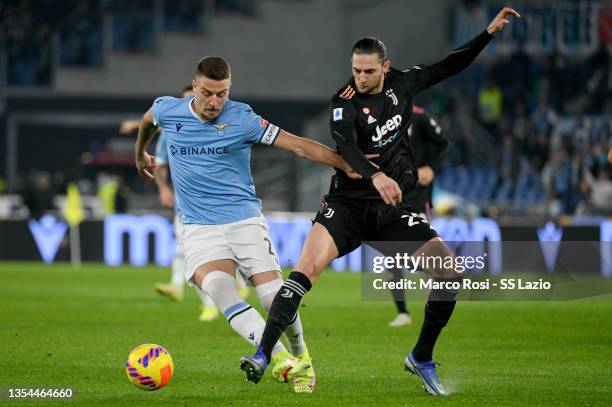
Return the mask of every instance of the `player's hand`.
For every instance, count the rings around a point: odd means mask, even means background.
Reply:
[[[349,166],[347,165],[343,170],[347,175],[350,179],[359,180],[363,178],[362,175],[361,175],[355,171]]]
[[[165,187],[165,188],[160,189],[159,194],[160,203],[165,207],[168,208],[173,208],[174,204],[174,196],[172,191],[169,187]]]
[[[354,179],[356,180],[363,179],[363,176],[358,173],[352,169],[348,163],[345,163],[342,169],[347,175],[350,179]],[[368,154],[364,156],[369,159],[372,158],[376,158],[380,156],[379,154]],[[380,166],[371,161],[368,162],[372,165],[377,169],[381,168],[380,167]]]
[[[429,166],[424,166],[419,168],[418,169],[418,184],[422,186],[426,186],[430,185],[433,181],[434,177],[434,173],[433,169]]]
[[[140,122],[141,121],[135,120],[125,120],[127,121],[123,121],[120,125],[119,132],[121,134],[129,134],[133,132],[135,130],[139,128]]]
[[[612,163],[612,149],[611,147],[608,153],[608,161],[611,165]]]
[[[380,172],[373,175],[372,180],[374,186],[379,193],[384,202],[389,205],[394,206],[402,201],[402,194],[401,190],[395,180],[387,177],[384,173]]]
[[[154,156],[150,155],[146,152],[144,152],[141,154],[136,156],[135,162],[139,175],[149,182],[154,180],[153,174],[152,176],[152,171],[155,167],[155,160]]]
[[[520,14],[515,10],[509,7],[504,7],[492,21],[488,27],[487,32],[491,35],[495,36],[497,33],[501,32],[504,28],[510,22],[507,17],[513,16],[517,18],[521,18]]]

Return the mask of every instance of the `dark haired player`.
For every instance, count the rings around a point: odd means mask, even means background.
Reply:
[[[353,78],[346,90],[333,97],[331,104],[331,130],[339,152],[352,168],[363,176],[363,180],[351,180],[339,172],[333,176],[326,206],[319,211],[304,245],[300,260],[274,299],[258,351],[254,356],[241,358],[241,367],[248,379],[256,383],[260,380],[271,358],[271,350],[297,312],[301,299],[311,288],[330,261],[359,247],[362,241],[378,241],[427,242],[417,251],[428,256],[447,256],[451,254],[431,226],[410,209],[409,203],[402,195],[402,190],[411,190],[417,182],[417,170],[413,153],[401,146],[412,119],[412,100],[419,92],[461,71],[471,63],[494,36],[503,29],[509,16],[521,17],[512,8],[504,8],[493,20],[486,30],[466,44],[450,53],[446,58],[432,65],[419,65],[407,71],[392,70],[383,42],[373,38],[364,38],[356,43],[352,51],[352,64]],[[432,355],[436,340],[453,312],[457,291],[450,289],[440,289],[431,291],[425,310],[425,319],[416,345],[406,358],[405,365],[408,370],[419,375],[427,392],[434,395],[447,395],[437,375]],[[427,269],[433,277],[456,281],[460,276],[451,269]],[[379,154],[374,165],[368,161],[365,154]],[[348,100],[351,85],[358,92]]]

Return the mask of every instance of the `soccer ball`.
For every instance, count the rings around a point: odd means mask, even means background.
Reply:
[[[168,351],[161,346],[154,344],[144,344],[135,348],[129,355],[125,365],[127,376],[131,383],[143,390],[150,391],[159,389],[165,386],[170,380],[172,376],[174,368],[172,358]]]

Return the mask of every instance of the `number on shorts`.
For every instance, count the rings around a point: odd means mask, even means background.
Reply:
[[[274,257],[274,254],[272,250],[272,245],[270,240],[266,237],[264,237],[264,241],[268,244],[269,254],[273,255]]]
[[[417,225],[421,223],[425,223],[425,220],[417,214],[415,213],[410,213],[410,215],[402,215],[401,218],[408,218],[408,226],[411,227]]]

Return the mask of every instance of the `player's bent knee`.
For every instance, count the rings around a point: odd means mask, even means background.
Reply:
[[[264,272],[255,274],[250,277],[249,280],[254,287],[255,287],[272,282],[279,279],[282,283],[282,274],[277,270],[272,270]]]
[[[424,270],[432,276],[436,278],[447,279],[452,279],[461,278],[462,274],[456,271],[455,263],[453,254],[440,237],[436,237],[431,239],[418,249],[416,253],[425,257],[424,262]]]
[[[312,285],[317,281],[323,270],[325,266],[320,264],[316,264],[313,260],[307,258],[302,261],[302,258],[296,267],[296,271],[298,271],[305,275],[310,281]]]
[[[194,283],[201,289],[204,279],[210,272],[217,271],[222,271],[227,273],[235,277],[235,263],[233,260],[225,259],[223,260],[217,260],[206,263],[198,266],[192,278]]]

